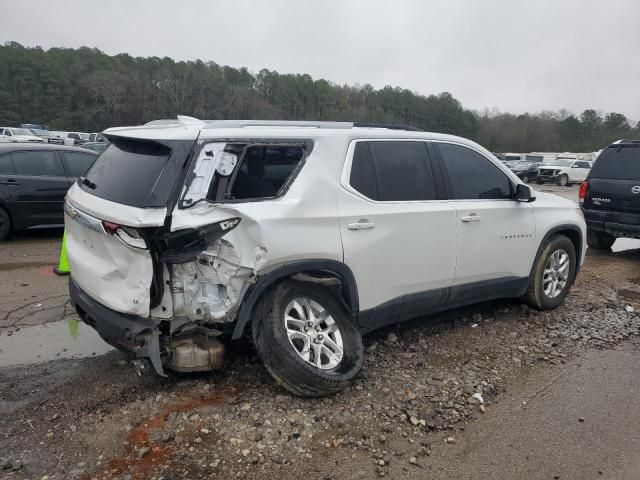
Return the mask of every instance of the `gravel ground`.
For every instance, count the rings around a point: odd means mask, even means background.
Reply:
[[[351,387],[334,397],[317,400],[297,399],[276,386],[257,359],[250,344],[238,344],[231,350],[226,371],[211,375],[175,375],[163,380],[138,371],[119,352],[77,360],[62,360],[26,366],[0,368],[0,478],[50,479],[73,478],[119,479],[278,478],[346,479],[403,476],[429,479],[430,456],[457,443],[466,427],[489,415],[505,390],[532,371],[567,368],[564,364],[589,349],[608,349],[640,333],[640,305],[634,292],[638,293],[640,249],[589,255],[578,280],[565,304],[553,312],[540,313],[515,302],[493,302],[430,317],[382,330],[364,338],[367,352],[363,371]]]

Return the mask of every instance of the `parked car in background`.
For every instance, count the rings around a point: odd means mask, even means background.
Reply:
[[[78,148],[44,144],[14,143],[2,143],[0,147],[0,240],[5,239],[10,232],[33,228],[56,226],[63,226],[63,203],[67,190],[77,177],[82,176],[97,157],[96,153]]]
[[[447,309],[496,298],[521,298],[537,309],[552,309],[564,302],[584,258],[586,227],[573,201],[532,190],[480,145],[460,137],[423,132],[404,127],[328,122],[201,121],[186,118],[172,125],[107,129],[111,142],[86,175],[70,188],[65,205],[70,298],[81,319],[94,328],[110,344],[149,362],[160,376],[165,370],[202,371],[223,368],[224,344],[249,332],[258,354],[277,382],[298,396],[330,395],[347,386],[363,367],[363,334],[387,325]]]
[[[621,140],[602,150],[593,168],[579,189],[579,201],[587,223],[587,241],[589,246],[596,249],[609,249],[618,238],[640,238],[640,141]]]
[[[523,161],[519,161],[508,166],[524,183],[528,183],[536,179],[538,175],[538,170],[540,166],[540,162]]]
[[[30,143],[47,143],[46,140],[35,135],[34,133],[27,129],[22,128],[6,127],[0,127],[0,142],[6,142],[17,143],[21,142]]]
[[[48,143],[61,145],[64,144],[64,140],[56,136],[51,132],[47,130],[31,128],[30,131],[35,135],[43,139]]]
[[[101,133],[90,133],[89,136],[89,142],[108,142],[108,139]]]
[[[89,141],[90,137],[89,133],[75,132],[68,132],[64,140],[64,144],[70,146],[79,145]]]
[[[82,143],[81,147],[84,148],[91,150],[98,153],[103,153],[101,152],[105,151],[108,146],[108,142],[88,142],[83,144]]]
[[[580,183],[586,179],[590,171],[592,166],[591,162],[582,160],[563,159],[559,159],[550,165],[541,165],[538,171],[538,175],[535,181],[539,184],[550,182],[560,186],[566,186],[575,183]]]

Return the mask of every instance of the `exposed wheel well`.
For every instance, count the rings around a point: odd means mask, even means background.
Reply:
[[[359,311],[359,303],[356,283],[353,274],[349,268],[341,262],[328,260],[310,260],[285,265],[258,277],[258,281],[246,292],[245,297],[239,311],[235,327],[233,332],[232,339],[236,339],[241,337],[246,326],[250,321],[256,306],[266,293],[283,282],[293,279],[298,281],[318,284],[326,286],[331,293],[342,303],[349,316],[353,316]]]
[[[581,234],[578,230],[574,229],[563,229],[552,232],[554,234],[561,234],[567,236],[571,241],[574,246],[576,253],[576,258],[578,269],[581,261],[582,249],[582,238]]]

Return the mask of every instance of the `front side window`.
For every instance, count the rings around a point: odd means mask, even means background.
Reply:
[[[508,199],[512,198],[511,185],[510,179],[488,159],[476,151],[461,145],[445,143],[437,143],[443,163],[449,178],[449,196],[454,199]]]
[[[27,151],[23,152],[12,152],[14,170],[16,175],[51,176],[65,176],[63,167],[56,153],[51,151]]]
[[[436,199],[436,192],[433,174],[424,142],[402,141],[372,141],[356,143],[350,173],[350,185],[356,190],[372,200],[381,201],[419,201]]]

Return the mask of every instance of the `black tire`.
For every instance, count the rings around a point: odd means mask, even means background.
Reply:
[[[349,319],[343,306],[325,287],[305,282],[286,281],[269,291],[257,307],[252,324],[252,333],[257,352],[265,366],[276,382],[295,395],[303,397],[319,397],[333,394],[345,388],[362,369],[364,358],[364,349],[360,332]],[[289,340],[284,325],[285,310],[290,301],[300,297],[307,298],[322,306],[333,318],[340,331],[343,344],[343,358],[334,368],[328,369],[318,368],[302,358]]]
[[[523,298],[524,302],[532,307],[541,310],[547,310],[557,308],[565,299],[575,279],[576,271],[576,253],[574,245],[569,238],[564,235],[558,234],[550,237],[546,243],[542,245],[538,253],[532,270],[530,276],[528,289]],[[568,256],[568,263],[569,261],[566,283],[557,296],[551,297],[545,293],[544,284],[545,268],[551,256],[558,250],[564,251]]]
[[[565,174],[561,174],[563,175],[558,176],[555,180],[556,185],[561,186],[567,186],[569,185],[568,176]]]
[[[610,250],[612,246],[616,240],[616,238],[603,232],[599,232],[590,230],[587,230],[587,245],[591,248],[599,250]]]
[[[522,178],[522,181],[526,184],[528,184],[530,182],[530,178],[529,176],[525,174]]]
[[[536,183],[539,185],[541,185],[545,183],[541,180],[536,180]]]
[[[4,209],[0,207],[0,241],[5,240],[11,231],[11,220],[9,214]]]

